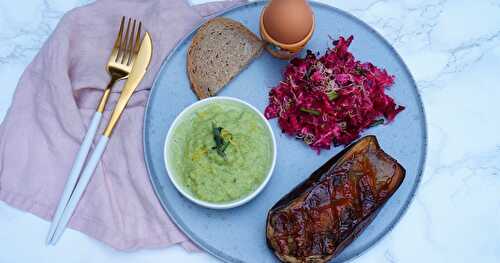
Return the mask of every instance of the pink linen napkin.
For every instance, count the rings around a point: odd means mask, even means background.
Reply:
[[[121,16],[142,19],[144,28],[152,34],[154,53],[148,72],[135,93],[116,128],[102,159],[68,226],[120,250],[132,250],[165,246],[180,242],[187,250],[196,250],[195,246],[178,230],[162,209],[151,186],[144,163],[142,137],[144,107],[154,78],[163,60],[180,39],[205,19],[215,13],[244,2],[242,0],[210,3],[192,7],[186,0],[98,0],[94,3],[72,10],[66,14],[33,61],[27,68],[20,79],[12,104],[0,128],[0,199],[12,206],[51,221],[75,156],[103,90],[109,79],[104,67],[106,63],[117,32]],[[100,127],[102,131],[115,104],[124,82],[114,88]]]

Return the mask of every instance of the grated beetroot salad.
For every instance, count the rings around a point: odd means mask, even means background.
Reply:
[[[336,46],[328,49],[324,55],[318,58],[309,49],[305,58],[294,58],[286,68],[284,73],[283,80],[269,92],[269,104],[265,110],[266,119],[278,118],[278,122],[283,132],[301,139],[315,150],[328,149],[333,145],[346,145],[358,138],[361,132],[370,127],[383,123],[385,118],[390,123],[400,111],[404,110],[404,106],[397,105],[392,98],[385,94],[385,89],[392,85],[394,81],[394,76],[389,75],[385,69],[380,69],[369,62],[361,63],[347,50],[353,39],[353,35],[346,39],[342,37],[332,43]]]

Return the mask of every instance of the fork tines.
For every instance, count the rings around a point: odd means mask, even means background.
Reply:
[[[133,54],[139,51],[140,41],[142,22],[139,21],[136,34],[136,25],[137,21],[130,18],[128,18],[127,26],[126,28],[125,37],[123,37],[123,34],[125,19],[124,15],[122,18],[118,35],[114,45],[115,54],[115,62],[123,64],[130,65],[134,57]],[[130,33],[131,22],[132,24],[132,28]]]

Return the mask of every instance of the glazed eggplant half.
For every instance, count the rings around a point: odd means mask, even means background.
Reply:
[[[276,203],[268,213],[266,230],[267,244],[282,262],[327,262],[336,256],[358,236],[368,225],[376,215],[378,211],[395,192],[401,184],[405,175],[405,170],[398,162],[383,151],[380,147],[375,136],[366,136],[347,147],[314,172],[307,180],[300,184]]]

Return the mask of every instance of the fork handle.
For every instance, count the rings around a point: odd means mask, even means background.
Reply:
[[[63,212],[77,182],[85,161],[87,157],[100,122],[103,113],[96,111],[93,116],[86,134],[78,152],[65,185],[65,187],[60,199],[56,212],[53,218],[46,242],[48,245],[52,239]]]
[[[108,84],[104,90],[103,94],[97,108],[97,112],[103,113],[111,92],[111,90],[114,85],[119,79],[119,77],[115,75],[111,75],[111,78]]]
[[[73,213],[77,206],[79,201],[85,190],[98,164],[107,145],[109,138],[106,136],[102,135],[96,147],[84,169],[72,194],[65,208],[60,221],[54,234],[51,244],[56,244],[63,233]]]

